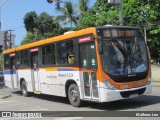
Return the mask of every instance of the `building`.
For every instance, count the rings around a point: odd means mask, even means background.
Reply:
[[[9,30],[5,31],[0,31],[0,45],[4,47],[1,49],[8,49],[14,47],[15,47],[15,37],[16,37],[12,32],[12,30]]]

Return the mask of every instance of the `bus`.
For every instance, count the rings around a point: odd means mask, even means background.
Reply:
[[[27,96],[31,93],[38,94],[45,94],[57,96],[67,97],[71,105],[75,107],[79,107],[85,101],[91,101],[100,103],[114,101],[123,99],[132,98],[145,94],[150,94],[152,89],[151,74],[151,69],[149,53],[144,37],[143,33],[140,28],[127,26],[103,26],[99,27],[92,27],[76,31],[69,32],[65,34],[16,47],[4,51],[4,72],[5,84],[7,87],[16,89],[22,91],[22,95]]]

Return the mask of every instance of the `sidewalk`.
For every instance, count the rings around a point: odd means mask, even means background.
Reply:
[[[160,87],[160,65],[151,65],[152,75],[152,84],[153,86]]]
[[[7,88],[5,88],[4,83],[0,82],[0,99],[4,99],[10,97],[11,97],[11,90],[10,90]]]

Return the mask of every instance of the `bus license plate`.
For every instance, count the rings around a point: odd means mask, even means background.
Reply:
[[[138,96],[138,94],[132,94],[128,97],[131,98],[133,98]]]

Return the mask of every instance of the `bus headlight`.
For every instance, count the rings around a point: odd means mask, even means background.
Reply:
[[[151,77],[149,77],[148,80],[147,84],[148,86],[151,82]]]
[[[116,89],[108,80],[104,79],[103,79],[105,86],[106,84],[107,89],[113,90],[117,90]]]

